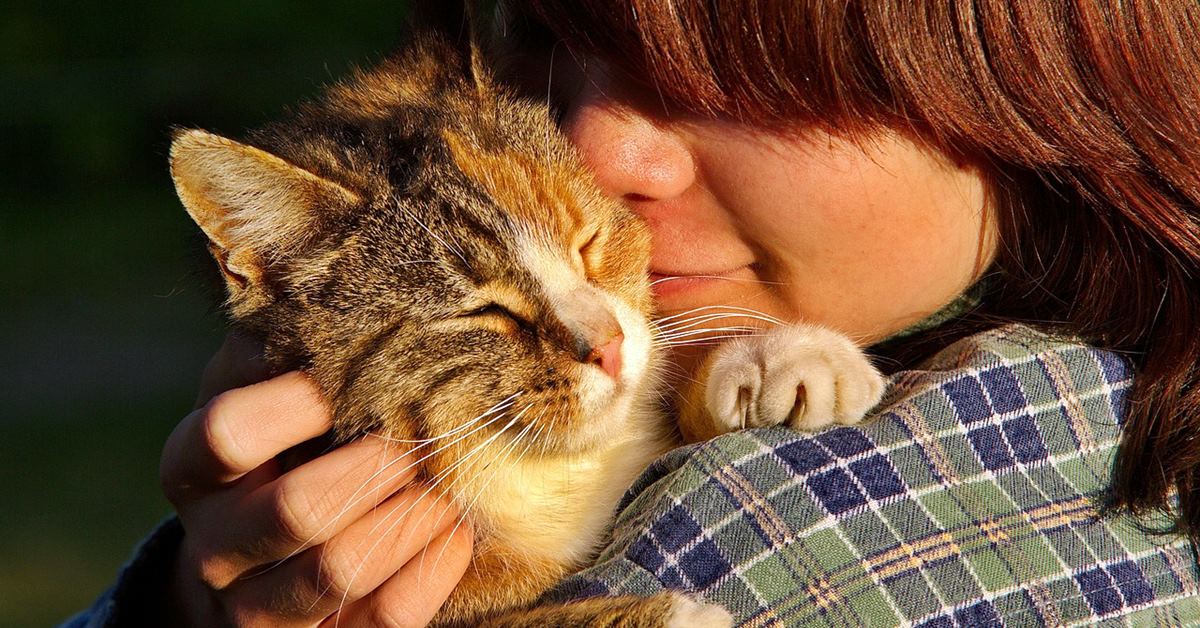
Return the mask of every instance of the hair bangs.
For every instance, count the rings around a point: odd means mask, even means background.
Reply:
[[[807,124],[860,127],[894,122],[904,98],[895,95],[868,37],[864,37],[864,16],[847,3],[783,0],[735,0],[720,3],[692,2],[667,3],[638,0],[617,5],[590,0],[568,3],[540,0],[513,3],[516,13],[528,15],[575,51],[604,59],[619,68],[626,77],[659,94],[665,105],[696,116],[730,119],[759,126],[790,127]]]

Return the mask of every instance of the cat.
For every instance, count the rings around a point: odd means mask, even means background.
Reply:
[[[171,170],[178,196],[203,233],[226,284],[228,313],[236,327],[262,340],[269,363],[278,371],[302,369],[315,381],[332,406],[337,442],[371,434],[415,444],[422,457],[421,476],[459,503],[475,529],[475,552],[467,573],[433,622],[439,625],[535,625],[725,626],[732,620],[723,610],[680,593],[598,599],[529,608],[553,584],[594,557],[621,495],[650,461],[687,439],[709,438],[738,428],[786,423],[804,429],[857,421],[880,399],[883,379],[849,339],[817,327],[783,325],[725,343],[713,352],[685,396],[678,426],[659,408],[662,324],[652,322],[648,231],[635,214],[603,195],[558,129],[547,106],[518,96],[494,80],[478,52],[431,32],[414,38],[402,51],[370,71],[362,71],[239,142],[201,130],[177,130],[171,149]]]

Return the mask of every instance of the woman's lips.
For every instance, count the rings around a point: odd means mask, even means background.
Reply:
[[[749,264],[724,271],[691,273],[681,273],[669,271],[652,269],[650,273],[651,287],[656,299],[683,295],[710,287],[716,284],[724,284],[731,280],[744,280],[739,276],[749,269]]]

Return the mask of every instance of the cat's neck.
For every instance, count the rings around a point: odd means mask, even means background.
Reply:
[[[669,441],[661,433],[661,421],[651,416],[635,417],[626,436],[601,449],[573,455],[529,457],[498,470],[483,495],[470,509],[479,527],[489,535],[488,541],[516,554],[566,564],[576,564],[593,556],[597,541],[610,521],[620,497],[646,465],[667,449]]]

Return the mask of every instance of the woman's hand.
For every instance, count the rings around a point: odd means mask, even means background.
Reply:
[[[444,499],[412,482],[416,455],[382,439],[369,437],[346,445],[285,472],[275,457],[283,451],[327,432],[331,426],[330,411],[311,381],[295,371],[255,384],[266,376],[257,345],[231,335],[205,371],[199,408],[187,416],[171,434],[164,449],[160,473],[165,494],[175,506],[185,531],[172,586],[177,619],[195,626],[235,625],[304,626],[332,625],[336,618],[342,626],[406,626],[426,624],[462,577],[470,557],[472,538],[467,525],[458,525],[458,512]]]

